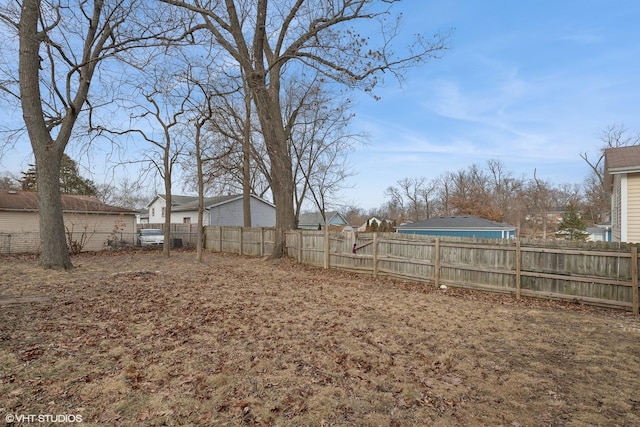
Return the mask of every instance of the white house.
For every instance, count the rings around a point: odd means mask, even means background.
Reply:
[[[197,196],[192,196],[172,195],[171,200],[172,205],[171,212],[171,223],[195,223],[197,218]],[[166,211],[166,196],[163,194],[157,194],[147,205],[148,214],[145,223],[150,224],[163,224],[165,221]],[[186,214],[178,213],[175,211],[181,206],[195,201],[196,205],[196,208],[191,207],[192,212],[186,211]],[[207,225],[205,220],[205,225]]]
[[[605,184],[611,198],[611,241],[616,242],[640,242],[640,145],[605,149]]]
[[[228,196],[205,197],[204,202],[204,210],[203,225],[228,226],[242,226],[244,222],[242,195],[227,195]],[[191,196],[173,195],[170,220],[171,224],[197,224],[198,204],[198,196]],[[251,225],[255,227],[275,227],[275,206],[271,203],[251,194],[250,202],[251,216]],[[165,220],[165,206],[166,202],[165,195],[159,194],[147,205],[148,211],[148,224],[162,224]]]

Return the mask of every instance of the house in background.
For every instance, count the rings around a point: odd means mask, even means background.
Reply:
[[[176,210],[181,206],[195,201],[196,205],[196,208],[191,207],[191,212],[187,211],[188,223],[193,218],[197,219],[197,205],[198,197],[194,196],[172,195],[171,200],[171,223],[185,223],[184,214],[176,213]],[[163,194],[158,194],[146,205],[148,212],[146,224],[163,224],[165,221],[166,211],[166,196]],[[205,225],[207,225],[205,220]]]
[[[64,222],[67,234],[71,234],[70,241],[84,241],[83,251],[93,251],[105,249],[108,241],[119,240],[132,244],[136,230],[136,211],[104,204],[94,196],[62,195],[62,205]],[[8,191],[0,190],[0,253],[31,253],[40,251],[39,216],[36,192],[24,191]]]
[[[626,147],[610,148],[605,150],[605,187],[611,198],[611,241],[616,242],[640,242],[640,146],[628,146]]]
[[[244,223],[242,195],[229,195],[225,196],[204,197],[204,209],[203,226],[242,226]],[[173,224],[197,224],[198,214],[198,196],[191,196],[173,195],[170,221]],[[253,227],[275,227],[275,205],[252,194],[250,201],[251,217],[251,223]],[[148,224],[163,224],[165,220],[165,195],[159,194],[147,205],[148,211]]]
[[[325,222],[321,213],[317,212],[315,213],[305,213],[299,215],[298,226],[299,229],[317,230],[322,228]],[[342,228],[349,225],[345,218],[338,212],[333,211],[331,212],[326,212],[327,224],[331,227],[333,226]]]
[[[208,198],[205,202],[205,207],[208,212],[208,225],[215,226],[243,226],[244,222],[243,217],[243,199],[242,195],[236,195],[234,196],[223,196]],[[251,219],[251,227],[274,227],[276,223],[276,212],[275,205],[256,196],[251,195],[250,201]]]
[[[610,226],[604,225],[598,225],[593,227],[587,227],[586,230],[587,236],[586,240],[594,242],[611,242],[611,230]]]
[[[397,233],[406,234],[413,234],[435,236],[444,236],[493,239],[507,239],[516,237],[516,227],[471,216],[449,216],[447,217],[436,217],[426,220],[402,225],[396,228]]]
[[[137,211],[136,220],[137,224],[149,224],[149,211],[150,210],[142,208],[144,209],[140,209]]]
[[[393,224],[393,221],[389,220],[383,220],[376,217],[371,217],[363,224],[357,228],[358,233],[359,232],[364,232],[367,230],[367,226],[371,227],[375,223],[377,229],[384,221],[388,224]]]

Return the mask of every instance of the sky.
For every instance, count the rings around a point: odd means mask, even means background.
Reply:
[[[438,31],[452,31],[447,50],[442,57],[410,70],[402,83],[389,79],[374,93],[382,98],[377,101],[364,93],[353,93],[355,116],[351,130],[368,134],[368,144],[356,146],[350,160],[357,174],[349,179],[342,195],[342,203],[368,209],[380,207],[385,201],[384,190],[404,178],[422,177],[433,179],[444,173],[465,169],[475,163],[483,168],[490,159],[500,160],[515,177],[533,178],[534,169],[538,177],[556,184],[582,183],[590,169],[579,153],[587,152],[594,156],[602,145],[602,132],[611,125],[624,126],[631,134],[640,130],[640,1],[532,0],[404,0],[397,9],[404,14],[403,36],[421,33],[428,36]],[[19,174],[31,160],[28,143],[22,142],[11,151],[1,153],[0,170]],[[101,176],[90,175],[97,183]],[[101,165],[101,159],[94,159],[94,164]]]
[[[532,178],[535,169],[537,176],[555,183],[582,183],[590,169],[580,155],[584,151],[596,157],[604,129],[614,124],[624,126],[631,134],[640,130],[640,1],[572,1],[445,0],[439,1],[410,0],[401,3],[407,32],[428,34],[453,28],[448,50],[441,59],[431,61],[409,72],[401,86],[389,79],[377,102],[365,95],[358,96],[354,127],[369,134],[369,143],[355,151],[351,161],[359,173],[350,180],[353,187],[343,192],[346,199],[363,208],[376,208],[385,202],[384,190],[403,178],[418,177],[433,179],[446,172],[454,172],[474,164],[484,167],[489,159],[499,159],[514,176]]]

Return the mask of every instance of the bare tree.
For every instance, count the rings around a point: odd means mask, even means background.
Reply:
[[[135,90],[142,95],[142,99],[134,97],[138,102],[129,106],[132,110],[129,128],[118,131],[110,129],[104,131],[121,135],[127,134],[140,136],[144,141],[151,144],[152,150],[144,149],[139,159],[132,162],[146,163],[152,166],[162,178],[165,192],[164,223],[164,235],[163,254],[168,257],[170,253],[170,235],[172,196],[172,189],[174,169],[178,164],[180,157],[185,151],[189,134],[186,130],[186,121],[182,117],[187,113],[193,89],[183,69],[167,69],[161,66],[149,67],[149,71],[143,74],[146,78]]]
[[[296,224],[305,201],[311,200],[323,215],[329,205],[339,205],[340,191],[346,187],[346,179],[354,174],[348,159],[353,149],[354,145],[364,140],[364,135],[350,132],[350,124],[353,114],[349,112],[351,100],[329,90],[321,78],[316,78],[313,83],[306,86],[294,80],[286,85],[283,114],[290,137],[289,143],[291,154],[295,184],[294,201]]]
[[[422,198],[425,190],[426,178],[420,177],[421,178],[405,179],[398,181],[398,184],[409,202],[408,208],[411,214],[410,216],[413,221],[418,221],[423,219],[423,213]]]
[[[202,150],[202,137],[204,126],[211,120],[213,115],[211,105],[211,97],[207,95],[206,90],[202,90],[205,96],[204,102],[198,107],[198,113],[193,121],[195,131],[194,140],[194,144],[196,163],[197,187],[198,191],[198,214],[197,227],[196,258],[198,262],[202,262],[203,257],[204,235],[204,180]]]
[[[109,59],[124,55],[128,51],[155,43],[162,32],[154,22],[164,22],[164,17],[145,16],[157,13],[163,8],[148,8],[143,15],[139,10],[147,6],[146,2],[134,0],[121,0],[106,3],[102,0],[78,1],[68,7],[45,0],[26,0],[0,7],[0,20],[18,35],[19,45],[17,51],[18,76],[13,80],[3,80],[2,91],[15,99],[19,99],[28,136],[34,153],[39,184],[38,195],[41,246],[40,265],[46,268],[68,269],[72,266],[66,242],[59,184],[61,160],[80,116],[89,110],[93,110],[101,102],[91,103],[90,88],[97,74],[102,69],[99,65]],[[11,76],[10,69],[5,75]]]
[[[346,188],[346,179],[353,175],[347,156],[350,143],[348,139],[339,139],[331,141],[325,139],[323,144],[318,144],[318,149],[309,160],[308,167],[302,168],[301,172],[304,178],[305,186],[311,198],[316,206],[320,211],[326,226],[326,215],[327,209],[338,202],[340,190]]]
[[[527,211],[522,197],[524,180],[516,178],[506,169],[503,163],[497,160],[488,160],[486,170],[475,164],[455,172],[447,172],[432,180],[424,178],[404,178],[386,189],[385,194],[389,199],[386,206],[397,214],[397,218],[415,221],[429,218],[435,215],[472,215],[495,221],[513,221],[519,223]]]
[[[383,210],[387,211],[387,216],[395,219],[402,224],[406,219],[406,212],[405,201],[404,196],[400,188],[394,186],[390,186],[385,190],[384,194],[388,199]]]
[[[492,194],[492,203],[499,214],[499,221],[506,222],[515,225],[519,228],[526,212],[522,196],[524,184],[524,179],[514,177],[511,172],[507,170],[503,162],[495,159],[491,159],[487,161],[487,169],[489,180],[490,190]]]
[[[149,197],[140,181],[134,181],[127,177],[123,177],[114,184],[106,184],[98,185],[98,192],[97,197],[103,202],[110,205],[132,209],[140,209],[144,208],[149,199]]]
[[[399,78],[404,68],[435,57],[445,49],[446,36],[438,36],[429,39],[419,38],[405,57],[395,57],[391,50],[391,42],[397,35],[400,27],[398,22],[383,21],[389,17],[392,2],[367,0],[352,1],[332,0],[293,0],[280,2],[276,7],[267,0],[252,2],[226,0],[201,2],[185,0],[163,0],[169,3],[185,8],[200,15],[202,23],[196,28],[206,28],[221,46],[240,66],[256,109],[270,162],[273,197],[276,207],[276,240],[272,257],[284,255],[284,231],[295,226],[293,199],[294,189],[291,154],[288,149],[289,134],[282,116],[281,88],[289,70],[314,68],[330,79],[352,86],[359,86],[369,91],[374,88],[382,71],[390,71]],[[370,46],[370,38],[362,36],[352,27],[361,22],[377,21],[381,23],[380,33],[381,47]]]
[[[20,183],[18,178],[14,175],[10,173],[4,173],[0,175],[0,190],[11,190],[15,191],[20,189]]]
[[[446,172],[435,179],[436,184],[437,200],[438,210],[440,213],[440,215],[448,216],[452,214],[452,209],[450,201],[453,193],[452,176],[452,172]]]
[[[538,178],[536,169],[534,171],[533,178],[527,184],[526,190],[527,194],[529,218],[532,230],[532,235],[535,239],[538,235],[539,226],[541,229],[541,236],[543,240],[547,238],[547,234],[549,230],[550,222],[549,214],[558,206],[554,202],[554,193],[552,184],[549,181]]]
[[[226,98],[238,91],[232,87],[226,92],[220,92],[216,85],[211,80],[214,76],[209,67],[204,67],[199,77],[190,66],[186,83],[194,89],[188,92],[195,94],[189,100],[191,106],[189,114],[194,133],[193,138],[194,142],[193,153],[188,157],[196,159],[196,178],[198,197],[198,210],[196,252],[196,258],[198,262],[202,262],[204,241],[204,195],[206,182],[204,168],[209,163],[218,163],[227,158],[235,148],[232,147],[216,156],[205,157],[205,147],[208,135],[207,126],[214,129],[220,129],[220,123],[215,119],[221,119],[226,115],[217,115],[215,101]],[[247,218],[245,214],[245,227]]]
[[[270,188],[268,178],[264,174],[267,169],[260,153],[261,136],[256,130],[251,99],[242,79],[234,78],[223,87],[215,89],[217,94],[213,100],[213,115],[209,125],[209,131],[210,137],[207,145],[202,148],[206,161],[206,172],[210,181],[214,182],[218,193],[241,190],[243,196],[243,223],[245,227],[251,227],[251,212],[250,195],[255,194],[262,197]]]
[[[388,187],[385,191],[385,195],[390,198],[389,203],[397,207],[397,209],[402,210],[402,217],[396,217],[401,220],[418,221],[429,218],[433,211],[432,198],[436,188],[436,181],[429,181],[423,177],[417,178],[404,178],[398,181],[395,186]]]
[[[448,202],[452,209],[452,212],[457,215],[471,215],[486,219],[493,221],[501,221],[503,217],[503,213],[496,207],[495,201],[492,193],[489,174],[474,163],[465,170],[461,170],[450,175],[452,179],[452,192],[451,197]]]

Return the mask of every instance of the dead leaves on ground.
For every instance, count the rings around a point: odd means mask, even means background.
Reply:
[[[638,341],[621,342],[639,326],[628,317],[571,307],[536,301],[518,302],[507,296],[489,296],[449,288],[445,293],[426,286],[304,267],[287,260],[268,262],[242,257],[208,254],[205,264],[195,264],[190,253],[175,254],[169,260],[154,252],[83,258],[79,267],[39,286],[41,271],[30,267],[31,260],[15,260],[29,271],[21,276],[21,286],[35,294],[46,292],[49,299],[0,310],[0,407],[27,413],[63,412],[81,408],[86,421],[115,425],[193,424],[198,425],[333,425],[500,424],[507,425],[564,424],[569,415],[587,423],[631,423],[640,419],[639,407],[630,397],[637,396],[638,385],[617,382],[614,374],[638,365]],[[598,411],[581,406],[598,387],[600,396],[615,392],[630,399],[601,399]],[[608,358],[607,370],[597,371],[589,361],[599,353]],[[613,319],[616,327],[602,326]]]

